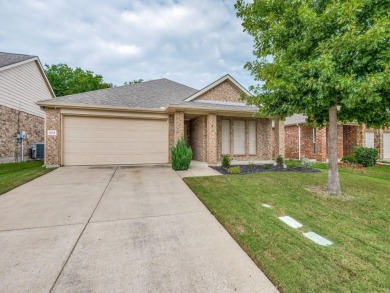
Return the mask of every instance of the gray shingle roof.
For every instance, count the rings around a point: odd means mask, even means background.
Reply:
[[[10,53],[0,52],[0,68],[6,66],[23,61],[33,58],[37,57],[35,56],[19,54],[16,54]]]
[[[132,108],[155,108],[166,107],[171,104],[178,104],[188,97],[194,94],[197,90],[182,84],[164,78],[150,81],[123,86],[93,91],[77,94],[60,97],[51,100],[41,101],[47,104],[78,104],[100,106],[127,107]]]
[[[286,118],[285,123],[286,126],[298,124],[301,124],[306,123],[306,116],[301,114],[295,114],[291,116]]]

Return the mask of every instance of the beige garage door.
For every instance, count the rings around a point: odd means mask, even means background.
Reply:
[[[384,139],[383,144],[384,152],[383,150],[383,155],[384,159],[390,159],[390,133],[384,133],[384,135],[383,139]]]
[[[64,165],[94,165],[117,164],[133,164],[164,163],[168,163],[168,125],[167,120],[136,119],[103,118],[87,117],[65,116],[64,121],[64,133],[63,137],[64,155]]]

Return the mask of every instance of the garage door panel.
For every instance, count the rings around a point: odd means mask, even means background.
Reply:
[[[114,118],[82,117],[65,117],[64,122],[64,165],[89,165],[112,164],[132,164],[155,163],[168,163],[168,125],[167,120],[118,119]]]
[[[383,140],[383,155],[384,159],[390,159],[390,133],[384,133]]]

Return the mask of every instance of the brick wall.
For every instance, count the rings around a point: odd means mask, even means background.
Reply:
[[[174,127],[174,115],[172,114],[170,115],[169,116],[169,121],[168,119],[169,126],[168,124],[169,130],[169,161],[171,161],[171,149],[174,145],[174,138],[175,134]]]
[[[359,145],[358,138],[358,132],[359,128],[358,126],[344,125],[343,128],[343,154],[344,156],[353,154],[353,148],[358,145]]]
[[[27,135],[27,139],[25,142],[24,156],[28,156],[28,148],[26,147],[36,143],[44,143],[44,119],[30,114],[13,109],[0,105],[0,162],[13,161],[15,157],[16,143],[16,134],[18,131],[18,115],[19,117],[19,130],[26,131]]]
[[[318,161],[324,161],[327,159],[328,145],[328,128],[318,129],[317,127],[315,137],[316,141],[315,152],[313,142],[314,138],[313,133],[313,127],[306,125],[300,125],[301,131],[301,157],[305,157],[310,159],[314,159]],[[342,158],[345,152],[347,155],[358,142],[358,126],[353,126],[347,127],[340,125],[337,130],[338,131],[337,144],[338,158]],[[285,126],[285,157],[289,159],[299,159],[298,134],[299,129],[297,125]],[[347,145],[343,146],[346,141]]]
[[[207,116],[199,116],[193,119],[192,119],[190,124],[191,128],[191,135],[190,142],[193,152],[193,160],[204,161],[204,163],[207,159],[207,146],[206,141],[207,143],[206,121]]]
[[[208,91],[196,99],[205,100],[223,101],[228,102],[240,102],[240,98],[241,90],[235,86],[232,82],[231,82],[227,80],[222,83]]]
[[[299,155],[298,136],[298,127],[297,125],[294,125],[290,126],[286,126],[285,129],[285,158],[292,159],[299,159]],[[275,151],[274,153],[274,157],[276,155]]]
[[[313,132],[313,127],[306,125],[300,125],[299,127],[296,125],[293,125],[285,127],[285,157],[289,159],[299,159],[299,129],[300,127],[301,135],[300,141],[301,147],[301,157],[312,159],[316,159],[318,152],[321,152],[321,146],[318,150],[318,139],[316,139],[316,152],[314,152],[314,148],[313,139],[314,139]],[[318,130],[316,130],[316,138]]]
[[[48,136],[46,131],[45,162],[45,166],[56,166],[61,165],[61,152],[62,154],[61,147],[61,115],[59,109],[46,109],[46,130],[57,130],[57,136]]]

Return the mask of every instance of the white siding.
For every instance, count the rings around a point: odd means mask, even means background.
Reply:
[[[38,101],[53,98],[52,95],[38,66],[37,61],[32,61],[27,63],[4,70],[0,72],[0,105],[1,105],[28,113],[40,117],[44,117],[44,111],[41,110],[39,106],[35,104]]]
[[[230,121],[228,120],[222,120],[222,154],[230,154]]]
[[[234,144],[233,142],[234,150],[234,154],[240,155],[245,154],[245,121],[238,120],[234,120],[233,123],[233,134]]]
[[[248,122],[249,132],[249,154],[256,154],[256,122],[254,121],[250,121]]]

